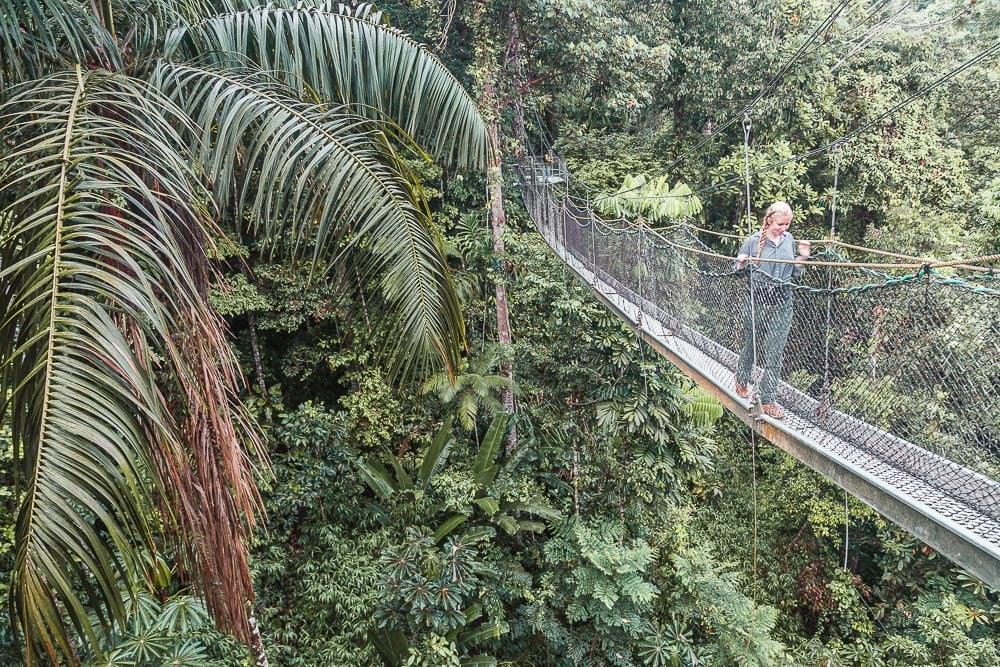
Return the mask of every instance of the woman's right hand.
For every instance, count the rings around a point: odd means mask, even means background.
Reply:
[[[749,257],[747,254],[739,254],[736,259],[736,263],[737,269],[742,269],[745,263]]]

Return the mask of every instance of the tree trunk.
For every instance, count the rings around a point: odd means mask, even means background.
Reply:
[[[487,171],[487,187],[489,203],[489,216],[493,238],[493,250],[499,264],[500,270],[495,280],[495,297],[498,341],[502,349],[501,375],[508,380],[508,386],[503,390],[502,399],[507,412],[514,414],[515,410],[513,387],[514,382],[510,349],[512,339],[509,317],[509,307],[506,286],[507,263],[503,236],[506,220],[503,202],[502,185],[503,175],[500,149],[496,149]],[[488,131],[494,146],[499,147],[499,129],[498,114],[494,114],[489,123]],[[517,448],[517,434],[516,425],[512,424],[507,439],[507,452],[511,453]],[[484,90],[484,99],[496,99],[491,82]]]
[[[495,28],[484,15],[488,12],[488,0],[482,0],[476,6],[474,12],[474,23],[477,34],[477,68],[480,77],[481,89],[480,107],[487,121],[487,130],[492,149],[487,169],[486,180],[489,209],[489,217],[493,238],[493,251],[500,269],[495,280],[495,297],[498,341],[501,347],[502,359],[500,372],[508,381],[508,387],[504,389],[502,398],[506,411],[514,415],[513,373],[510,346],[512,341],[506,285],[507,263],[503,236],[506,220],[503,202],[502,145],[500,139],[501,100],[498,91],[498,70],[497,53],[491,45],[496,40]],[[507,439],[506,448],[509,454],[517,448],[517,426],[512,425]]]
[[[262,362],[257,332],[256,319],[254,313],[248,313],[248,322],[253,360],[256,378],[258,384],[263,397],[267,397],[267,388],[263,371]]]
[[[509,36],[505,51],[504,70],[508,75],[514,91],[509,101],[513,108],[513,130],[516,141],[515,155],[518,159],[526,156],[529,148],[528,144],[524,103],[524,96],[528,91],[526,79],[525,63],[523,58],[519,19],[517,11],[517,0],[511,0],[508,15],[509,21],[508,32]]]
[[[251,651],[254,661],[254,667],[269,667],[269,662],[265,650],[258,624],[256,619],[251,609],[247,620],[250,631],[250,645]]]

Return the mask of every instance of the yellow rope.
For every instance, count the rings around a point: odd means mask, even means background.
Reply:
[[[811,266],[828,266],[846,268],[916,269],[923,267],[934,268],[961,267],[965,265],[983,264],[1000,262],[1000,254],[996,254],[948,261],[931,261],[912,263],[844,262],[837,262],[793,259],[789,260],[775,258],[763,260],[770,263],[785,264],[807,264]],[[659,240],[666,244],[688,252],[710,257],[732,261],[737,259],[733,256],[727,255],[699,249],[673,242],[657,234]]]
[[[816,266],[838,266],[846,268],[918,268],[926,266],[930,268],[942,268],[951,267],[988,273],[991,269],[974,265],[1000,262],[1000,254],[986,255],[970,258],[950,260],[938,260],[931,258],[898,253],[850,244],[840,240],[828,239],[800,239],[812,244],[836,246],[860,252],[915,261],[910,263],[897,263],[893,264],[856,262],[829,262],[809,261],[809,264]],[[654,232],[666,231],[681,226],[722,238],[743,239],[742,235],[721,232],[697,226],[686,221],[659,227],[649,227]],[[735,257],[695,249],[681,244],[671,243],[673,246],[712,257],[735,260]],[[799,263],[799,260],[784,260],[774,259],[766,261],[778,263]],[[642,225],[633,223],[631,228],[636,229]]]
[[[908,255],[854,245],[838,240],[822,239],[812,240],[813,244],[814,243],[838,246],[852,250],[879,255],[903,259],[918,260],[925,264],[938,264],[943,260],[936,260],[932,258]],[[965,264],[961,264],[956,267],[973,271],[986,272],[991,270],[984,267]]]

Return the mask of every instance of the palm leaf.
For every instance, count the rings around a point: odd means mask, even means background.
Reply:
[[[149,518],[154,493],[176,510],[163,515],[167,527],[191,539],[182,543],[185,564],[204,585],[208,606],[221,626],[245,636],[244,605],[252,595],[245,545],[245,526],[259,505],[243,440],[258,444],[236,399],[239,379],[218,318],[205,306],[208,281],[204,245],[213,229],[196,202],[206,200],[181,150],[182,140],[173,127],[185,124],[183,115],[140,81],[101,71],[75,70],[22,85],[0,108],[0,144],[18,147],[0,157],[0,397],[8,396],[19,502],[12,598],[15,626],[26,635],[26,659],[32,665],[46,652],[54,662],[59,651],[72,663],[66,620],[98,651],[84,605],[91,604],[103,624],[126,617],[119,588],[144,575],[142,554],[154,550]]]
[[[116,34],[123,37],[122,43],[126,45],[130,62],[146,62],[158,56],[169,30],[176,26],[198,21],[221,11],[235,11],[240,5],[236,0],[102,0],[109,9],[113,3],[112,18]]]
[[[384,163],[385,148],[367,120],[339,108],[321,109],[293,98],[286,86],[255,72],[223,71],[163,62],[155,73],[154,84],[189,113],[201,132],[190,140],[202,145],[199,157],[218,187],[217,198],[224,203],[229,183],[238,182],[240,208],[253,222],[250,230],[274,252],[300,255],[311,245],[314,264],[326,269],[336,262],[348,262],[364,278],[380,276],[383,293],[403,335],[396,338],[396,359],[405,371],[413,361],[420,368],[433,356],[441,358],[449,369],[455,367],[464,338],[464,324],[443,252],[425,206],[417,201],[398,171]]]
[[[437,528],[432,536],[435,543],[439,543],[459,526],[466,522],[468,520],[468,516],[461,514],[454,514]]]
[[[385,468],[380,463],[373,461],[369,462],[359,458],[355,462],[364,482],[378,495],[384,499],[388,499],[397,490],[395,481]]]
[[[120,53],[114,39],[100,24],[88,5],[70,0],[0,0],[0,91],[12,82],[37,77],[67,63],[97,62],[117,68],[121,65]]]
[[[387,115],[438,159],[458,167],[480,168],[486,165],[488,141],[485,123],[474,101],[440,61],[412,38],[382,23],[380,15],[366,12],[355,13],[345,6],[340,10],[333,2],[281,1],[215,16],[174,30],[168,39],[167,53],[180,52],[192,58],[205,57],[224,67],[240,67],[251,61],[264,70],[279,73],[285,83],[303,92],[315,92],[328,101],[350,105],[356,113],[378,120]]]
[[[494,417],[482,442],[473,467],[474,478],[480,485],[487,486],[497,471],[497,467],[494,463],[496,456],[500,450],[500,446],[512,416],[505,413]]]
[[[450,450],[450,446],[454,441],[451,435],[451,429],[454,417],[448,416],[436,434],[422,460],[418,473],[418,478],[421,489],[426,489],[432,475],[440,469],[447,457]]]
[[[694,423],[699,429],[708,429],[723,416],[723,407],[715,397],[699,386],[695,385],[685,392],[685,396],[688,400],[683,405],[683,411]]]

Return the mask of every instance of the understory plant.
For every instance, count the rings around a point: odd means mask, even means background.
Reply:
[[[11,598],[12,624],[22,638],[26,663],[78,661],[78,643],[100,655],[103,636],[125,623],[128,583],[143,578],[143,556],[164,552],[191,578],[218,627],[248,639],[247,611],[254,598],[246,546],[262,512],[256,477],[267,461],[257,429],[239,398],[245,387],[222,321],[207,299],[221,249],[232,235],[249,249],[244,266],[264,257],[303,262],[314,279],[330,276],[343,287],[374,285],[378,309],[399,331],[386,354],[399,374],[436,364],[455,369],[465,331],[438,231],[401,155],[413,154],[461,168],[484,165],[488,142],[477,106],[440,61],[366,5],[347,6],[325,0],[26,0],[0,3],[0,391],[0,413],[11,427],[18,508]]]

